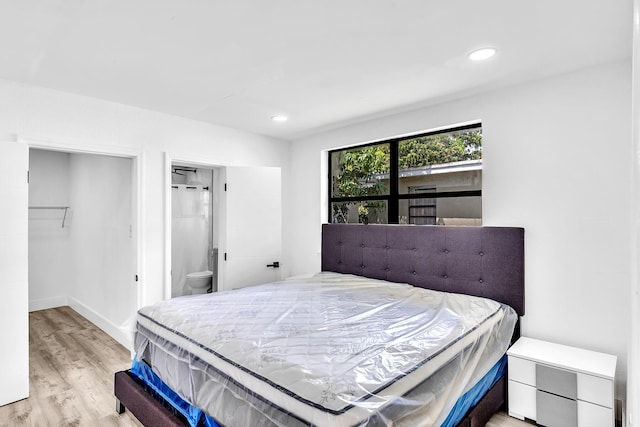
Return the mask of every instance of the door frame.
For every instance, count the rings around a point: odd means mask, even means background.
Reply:
[[[146,285],[143,272],[145,268],[144,256],[145,242],[145,225],[144,206],[143,202],[145,181],[144,176],[144,152],[140,149],[118,146],[94,146],[88,147],[82,144],[58,140],[44,140],[32,138],[22,138],[21,141],[27,144],[28,149],[37,149],[75,154],[89,154],[128,158],[132,160],[132,225],[135,231],[133,272],[138,279],[137,286],[136,310],[141,308]]]
[[[164,208],[165,228],[165,233],[164,294],[164,299],[171,299],[172,282],[171,277],[172,255],[172,206],[171,202],[172,166],[175,163],[181,163],[211,169],[220,169],[224,170],[228,164],[196,154],[190,153],[178,153],[165,151],[165,180],[164,184],[165,192],[165,204]],[[226,219],[225,215],[226,209],[226,199],[224,196],[224,176],[216,186],[215,191],[220,191],[220,208],[218,214],[220,215],[219,222],[219,238],[218,247],[222,248],[226,247]],[[224,270],[220,261],[220,254],[218,254],[218,284],[223,283],[224,277]]]

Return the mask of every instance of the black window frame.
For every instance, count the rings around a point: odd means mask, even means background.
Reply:
[[[371,201],[386,201],[388,224],[399,224],[399,210],[400,200],[424,198],[424,194],[400,194],[399,189],[399,167],[398,163],[399,143],[408,139],[475,129],[482,129],[482,123],[471,124],[411,135],[404,135],[400,137],[332,150],[328,150],[328,223],[333,221],[332,209],[333,203]],[[333,197],[332,164],[332,153],[378,145],[389,144],[390,163],[389,178],[389,194],[385,195],[357,196]],[[466,190],[464,191],[454,191],[429,193],[429,198],[474,197],[482,197],[482,190]]]

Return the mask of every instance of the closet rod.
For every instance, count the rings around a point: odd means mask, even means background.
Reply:
[[[193,186],[181,184],[182,185],[172,185],[172,188],[180,188],[180,186],[182,186],[188,189],[195,189],[199,188],[197,186]],[[209,187],[202,187],[202,190],[209,190]]]
[[[185,174],[179,172],[187,172],[196,173],[198,169],[194,168],[189,168],[177,167],[173,167],[173,169],[172,173],[184,176]]]
[[[42,210],[46,209],[51,210],[64,210],[64,213],[62,221],[62,228],[64,228],[66,218],[68,210],[71,207],[67,206],[29,206],[28,209],[35,209]]]

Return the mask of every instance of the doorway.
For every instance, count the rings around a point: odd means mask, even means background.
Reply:
[[[131,349],[134,320],[139,304],[139,293],[136,270],[139,255],[137,225],[138,212],[137,187],[139,183],[136,157],[31,146],[29,150],[29,215],[28,225],[29,311],[33,311],[62,306],[69,306],[110,335],[126,348]]]
[[[213,260],[217,260],[216,291],[227,291],[253,285],[280,280],[282,228],[281,223],[281,169],[277,167],[252,167],[223,165],[219,162],[204,159],[200,156],[176,156],[165,152],[165,237],[165,298],[171,298],[174,279],[173,269],[174,265],[173,260],[175,251],[172,228],[174,204],[172,200],[174,167],[180,167],[213,170],[213,197],[219,197],[213,208],[214,229],[212,241],[219,250]],[[178,273],[177,280],[181,280],[182,273]]]
[[[220,168],[195,165],[183,163],[172,163],[171,171],[171,297],[215,292],[218,288],[218,274],[220,207],[220,193],[218,189],[220,181]]]

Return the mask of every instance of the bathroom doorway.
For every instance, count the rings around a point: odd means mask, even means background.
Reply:
[[[171,297],[214,292],[218,289],[218,255],[220,220],[220,195],[218,190],[220,181],[220,168],[175,162],[171,166]]]
[[[186,282],[187,274],[196,273],[195,277],[211,275],[211,292],[232,290],[248,286],[280,280],[282,226],[281,228],[281,170],[277,167],[236,166],[225,165],[221,162],[198,155],[177,155],[166,152],[165,157],[165,281],[165,298],[193,294]],[[195,203],[195,207],[187,206],[185,211],[196,217],[195,210],[201,203],[199,199],[189,198],[174,201],[174,195],[183,184],[185,193],[209,186],[211,231],[205,232],[206,237],[211,236],[211,244],[206,250],[202,250],[203,242],[201,235],[190,238],[173,231],[174,214],[184,215],[174,211],[179,203]],[[174,262],[175,257],[187,258],[183,251],[197,250],[199,261],[187,265],[185,261]],[[175,167],[197,171],[176,171],[187,175],[173,174]],[[208,186],[204,171],[210,171],[212,181]],[[175,238],[182,239],[183,243],[174,243]]]

